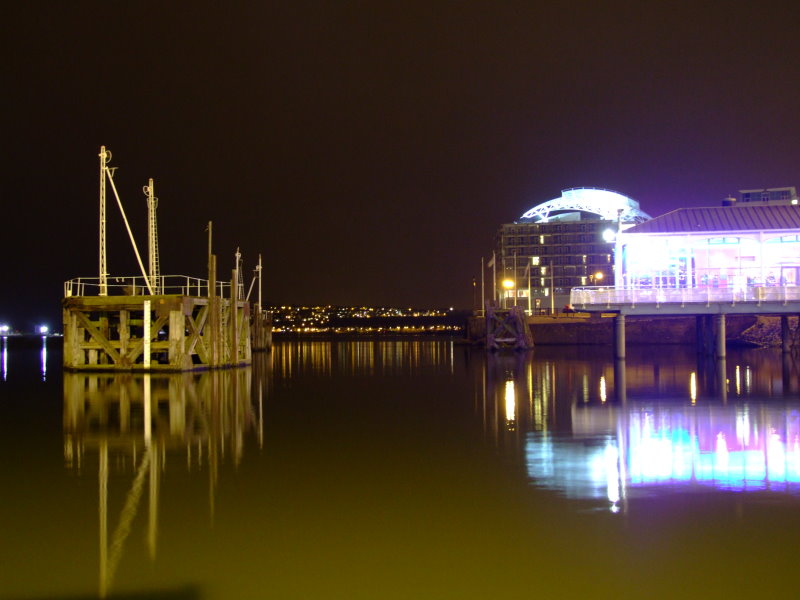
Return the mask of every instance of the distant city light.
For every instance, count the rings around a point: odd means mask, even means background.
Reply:
[[[49,329],[48,326],[44,325],[40,325],[38,329],[40,334],[44,335],[48,333]]]
[[[0,334],[5,335],[7,335],[9,331],[9,326],[4,324],[2,325],[0,325]]]

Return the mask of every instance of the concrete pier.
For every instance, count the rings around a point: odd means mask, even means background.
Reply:
[[[726,327],[725,314],[717,314],[715,317],[715,357],[719,359],[724,359],[726,356]]]
[[[625,352],[626,348],[625,329],[625,314],[618,314],[614,319],[614,336],[615,358],[618,359],[625,359],[626,355]]]

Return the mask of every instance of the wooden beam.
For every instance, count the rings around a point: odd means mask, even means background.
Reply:
[[[135,364],[144,349],[144,339],[137,339],[136,341],[130,344],[127,357],[130,363],[131,364]],[[168,317],[159,317],[151,324],[150,339],[152,339],[157,336],[158,332],[164,325],[168,319]],[[151,349],[158,347],[154,344],[151,345]]]
[[[209,364],[208,355],[208,350],[203,339],[202,340],[201,334],[206,324],[209,311],[208,305],[202,307],[198,314],[196,322],[190,314],[185,318],[189,327],[190,336],[186,342],[185,353],[191,357],[197,346],[197,353],[204,364]]]
[[[85,315],[85,314],[79,311],[73,311],[79,321],[90,335],[93,338],[98,342],[106,353],[113,361],[116,365],[120,363],[120,355],[113,347],[107,338],[102,335],[102,334]]]

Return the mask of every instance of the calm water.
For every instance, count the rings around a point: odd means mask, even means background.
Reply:
[[[0,362],[0,598],[166,597],[171,598],[631,598],[799,596],[795,552],[800,532],[800,401],[797,363],[772,350],[732,351],[720,377],[720,365],[699,363],[691,348],[631,348],[624,370],[611,359],[611,348],[539,348],[529,355],[492,355],[448,341],[282,342],[249,369],[189,375],[154,376],[61,374],[59,339],[45,348],[37,339],[3,345]]]

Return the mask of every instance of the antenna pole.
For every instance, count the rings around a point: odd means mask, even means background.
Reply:
[[[257,268],[258,274],[258,280],[259,284],[258,293],[258,301],[256,309],[256,315],[260,315],[262,306],[262,261],[261,254],[259,254],[259,260]]]
[[[158,279],[160,274],[158,250],[157,218],[156,212],[158,201],[154,193],[154,181],[150,177],[148,185],[144,187],[144,192],[147,196],[148,218],[148,270],[150,285],[154,290],[158,290]]]
[[[108,274],[107,267],[106,242],[106,176],[107,164],[111,158],[111,152],[106,150],[105,146],[101,146],[99,157],[100,157],[99,188],[99,296],[107,296],[107,278]]]
[[[132,244],[137,261],[150,295],[154,295],[154,291],[151,285],[145,269],[128,221],[113,179],[111,172],[107,168],[108,179],[115,197]]]

